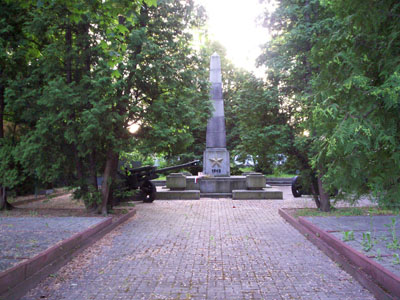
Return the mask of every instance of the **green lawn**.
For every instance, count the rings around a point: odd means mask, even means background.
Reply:
[[[288,174],[284,173],[280,173],[278,174],[270,174],[265,176],[268,178],[292,178],[298,175],[294,174]]]
[[[315,208],[310,208],[300,209],[296,210],[295,215],[296,217],[303,216],[353,216],[376,215],[394,215],[398,214],[398,211],[376,207],[348,207],[346,208],[335,208],[330,212],[322,212]]]

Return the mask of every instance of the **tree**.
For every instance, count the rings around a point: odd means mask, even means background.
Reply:
[[[162,153],[168,160],[180,156],[181,160],[194,159],[192,155],[186,154],[196,145],[194,141],[198,131],[203,131],[211,111],[208,95],[208,69],[202,67],[203,59],[190,46],[192,35],[184,32],[186,26],[195,27],[201,26],[204,20],[201,11],[193,11],[194,7],[187,7],[175,2],[171,2],[168,9],[153,11],[152,16],[150,39],[155,42],[151,49],[152,55],[147,56],[143,64],[149,67],[142,72],[144,78],[149,77],[154,84],[150,85],[141,82],[140,87],[150,87],[154,96],[160,100],[156,103],[150,99],[146,90],[139,91],[139,96],[145,99],[142,95],[146,95],[153,103],[143,114],[143,118],[139,121],[140,129],[136,136],[141,150],[145,153]],[[188,15],[182,18],[185,14],[185,9]]]
[[[267,83],[270,89],[276,88],[277,92],[273,102],[281,97],[280,110],[286,118],[287,136],[283,149],[287,154],[297,157],[299,165],[315,174],[314,190],[318,189],[321,209],[326,211],[330,208],[328,195],[335,187],[340,189],[339,199],[357,200],[362,194],[371,194],[377,196],[380,203],[398,206],[400,180],[399,173],[399,95],[398,91],[399,81],[399,4],[395,1],[357,1],[281,0],[277,11],[265,17],[274,32],[273,40],[265,47],[265,52],[259,59],[259,63],[266,65],[268,69]]]
[[[330,211],[329,192],[329,187],[323,187],[321,181],[326,171],[323,165],[317,164],[312,165],[311,159],[317,150],[311,146],[318,137],[311,122],[311,106],[313,102],[313,91],[312,80],[319,71],[319,66],[312,63],[311,54],[325,19],[329,17],[321,6],[318,0],[282,0],[274,13],[265,15],[265,22],[272,32],[273,36],[271,41],[264,46],[264,53],[258,58],[258,64],[267,66],[266,96],[259,97],[260,101],[269,101],[267,109],[275,111],[276,121],[271,118],[263,118],[265,132],[253,138],[253,142],[257,139],[269,139],[269,147],[273,153],[281,153],[288,156],[290,160],[294,160],[299,169],[312,179],[310,183],[318,207],[325,211]],[[260,109],[258,115],[263,114]],[[271,137],[266,136],[267,132]]]
[[[86,206],[105,214],[112,197],[112,187],[117,169],[119,153],[137,147],[141,144],[156,145],[159,141],[159,150],[167,150],[175,154],[183,150],[173,146],[181,140],[190,140],[192,126],[196,127],[202,118],[206,120],[209,112],[208,102],[202,100],[208,98],[206,82],[198,79],[198,61],[189,45],[191,37],[187,32],[188,27],[201,25],[202,15],[197,15],[192,1],[185,2],[165,1],[154,7],[151,0],[142,2],[118,1],[66,2],[42,1],[29,6],[31,19],[25,23],[24,31],[32,39],[39,54],[35,59],[29,61],[30,72],[8,88],[7,104],[29,130],[21,136],[17,149],[18,159],[25,171],[50,183],[66,171],[75,175],[77,188],[77,195],[84,198]],[[100,204],[96,177],[99,172],[103,173],[104,181]],[[127,129],[133,122],[141,125],[141,129],[134,137]]]
[[[237,88],[235,93],[232,98],[232,102],[235,103],[233,113],[237,119],[236,126],[239,141],[236,146],[236,153],[245,157],[249,155],[254,158],[257,169],[264,173],[271,173],[274,162],[278,160],[279,154],[281,154],[287,141],[287,133],[288,129],[286,115],[282,113],[280,103],[277,99],[277,91],[264,83],[262,79],[257,78],[251,74],[242,72],[237,78]]]
[[[354,201],[362,195],[371,193],[378,199],[379,203],[398,208],[400,196],[400,130],[400,74],[400,49],[400,4],[396,1],[323,1],[324,8],[333,16],[324,23],[325,29],[319,37],[312,52],[312,61],[320,66],[320,72],[313,82],[315,104],[312,108],[312,122],[319,138],[314,145],[319,150],[314,159],[314,164],[322,164],[326,166],[325,182],[340,187],[342,196]]]
[[[7,200],[7,190],[12,188],[24,181],[25,175],[20,166],[16,158],[15,147],[19,141],[19,137],[24,129],[19,122],[19,116],[12,111],[7,105],[7,97],[8,89],[13,83],[13,81],[18,80],[21,75],[29,72],[27,62],[37,54],[32,50],[32,43],[23,31],[23,24],[29,19],[26,8],[20,6],[16,3],[12,1],[2,1],[0,4],[0,22],[1,26],[0,35],[0,210],[13,208]]]

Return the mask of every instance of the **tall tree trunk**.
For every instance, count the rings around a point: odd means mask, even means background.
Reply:
[[[4,119],[5,103],[4,99],[5,87],[1,83],[0,88],[0,139],[1,141],[4,137]],[[6,189],[4,186],[0,185],[0,210],[6,209],[10,209],[14,208],[7,200],[7,194]],[[3,74],[0,74],[0,78],[1,76]],[[0,142],[0,146],[1,148],[1,144]]]
[[[90,161],[90,182],[96,192],[98,190],[97,177],[96,159],[96,153],[94,149],[91,154],[89,159]]]
[[[3,119],[4,109],[5,104],[4,103],[4,87],[2,84],[0,87],[0,139],[3,139],[4,137],[4,127],[3,129],[4,124],[2,123],[4,123]],[[6,208],[6,199],[5,188],[3,188],[0,184],[0,210]],[[0,143],[0,147],[2,146]]]
[[[109,150],[107,154],[106,164],[103,176],[102,190],[102,201],[101,205],[98,210],[98,212],[104,215],[107,215],[107,204],[111,203],[112,195],[112,184],[114,181],[116,176],[118,165],[118,153],[116,153],[112,150]]]
[[[72,56],[71,58],[72,50],[72,32],[70,24],[67,24],[66,32],[65,32],[66,52],[65,62],[66,80],[67,84],[73,83],[72,82]]]
[[[112,184],[115,180],[117,172],[119,154],[110,149],[107,154],[106,164],[103,176],[103,182],[101,190],[102,192],[102,201],[101,205],[98,210],[98,211],[104,215],[108,214],[107,213],[107,205],[112,204]],[[148,17],[148,11],[147,6],[144,2],[141,7],[140,14],[139,23],[141,27],[146,27],[147,25],[146,21]],[[126,94],[129,94],[134,83],[133,77],[134,79],[134,67],[126,78],[127,86],[125,89]],[[115,109],[120,115],[124,115],[128,106],[121,102],[123,101],[119,101]],[[131,56],[136,57],[142,50],[142,45],[139,45]],[[117,94],[117,100],[125,93],[122,89],[118,89]],[[119,24],[125,24],[125,18],[121,16],[118,19]],[[114,130],[117,137],[119,134],[118,130]]]
[[[5,210],[10,210],[16,207],[10,204],[7,200],[7,192],[5,187],[4,186],[0,186],[0,210],[7,209]]]
[[[65,67],[66,83],[70,85],[73,81],[72,58],[72,46],[73,42],[72,35],[72,29],[71,24],[67,20],[65,35],[65,44],[66,48],[65,59]],[[82,159],[79,155],[76,145],[72,145],[74,149],[75,163],[76,172],[77,174],[78,184],[81,190],[81,195],[88,195],[88,186],[86,180],[84,168],[84,163],[83,165]],[[93,209],[92,204],[85,200],[84,202],[86,209]],[[75,119],[75,112],[70,117],[71,119]]]
[[[318,179],[317,178],[314,174],[312,174],[311,183],[311,190],[313,197],[314,200],[318,209],[322,208],[321,207],[321,203],[319,197]]]
[[[323,188],[322,179],[322,174],[318,174],[317,177],[319,193],[319,198],[321,206],[320,205],[320,210],[324,212],[328,212],[331,210],[330,199],[330,195],[326,193],[325,189]]]
[[[78,184],[81,190],[81,195],[87,195],[88,193],[88,186],[85,174],[84,167],[82,160],[79,156],[75,145],[74,145],[75,167],[76,168]],[[85,199],[84,203],[86,208],[89,209],[93,209],[92,204],[88,203]]]
[[[7,209],[7,201],[6,197],[5,188],[1,186],[0,187],[0,210]]]
[[[0,85],[0,139],[4,138],[4,119],[5,103],[4,98],[5,88],[1,83]],[[0,72],[0,79],[2,74]]]
[[[89,168],[90,168],[89,172],[90,178],[89,183],[91,186],[93,192],[98,192],[97,175],[96,158],[95,154],[95,150],[93,150],[91,154],[89,156]],[[93,211],[97,210],[99,204],[96,202],[92,203],[91,202],[87,208],[88,210]]]
[[[75,146],[74,147],[75,165],[77,173],[77,177],[79,184],[82,184],[84,181],[84,177],[83,166],[81,158],[78,156],[78,152]]]

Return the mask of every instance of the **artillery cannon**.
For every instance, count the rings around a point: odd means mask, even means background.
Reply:
[[[158,169],[154,166],[143,166],[143,167],[128,169],[130,168],[125,168],[125,173],[118,172],[119,177],[124,181],[125,189],[128,190],[135,190],[140,189],[140,198],[145,202],[150,203],[154,201],[156,197],[156,186],[150,181],[159,177],[159,174],[164,174],[170,171],[184,168],[198,165],[200,161],[197,160],[187,163],[169,167]]]
[[[311,173],[303,172],[307,175],[296,176],[292,179],[291,188],[292,193],[295,198],[301,197],[303,194],[308,195],[313,195],[314,200],[318,209],[321,205],[319,198],[319,189],[316,174],[312,172]],[[338,195],[338,191],[339,190],[335,189],[330,193],[330,197],[334,197]]]
[[[313,174],[309,176],[311,177],[310,178],[306,178],[306,176],[296,176],[292,179],[291,186],[292,193],[295,198],[300,197],[304,194],[307,195],[312,195],[313,193],[313,188],[315,193],[319,192],[318,191],[318,185],[316,179],[316,178]]]

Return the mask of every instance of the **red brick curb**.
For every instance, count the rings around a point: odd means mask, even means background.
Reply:
[[[304,218],[300,217],[298,220],[283,209],[279,209],[279,213],[283,218],[333,260],[339,263],[343,269],[351,275],[373,294],[378,299],[400,299],[400,278],[394,274],[361,253],[353,249],[332,235],[320,229]]]
[[[0,273],[0,299],[17,299],[24,294],[44,277],[54,271],[53,269],[45,270],[48,266],[55,264],[59,261],[67,262],[77,250],[83,247],[88,246],[98,240],[113,229],[124,222],[131,217],[137,212],[133,209],[129,212],[113,222],[111,217],[104,220],[99,223],[94,225],[83,231],[75,234],[66,240],[61,241],[31,258],[15,266]],[[28,290],[24,287],[24,283],[30,281]],[[41,273],[37,281],[34,277]],[[58,264],[58,268],[62,266]]]

